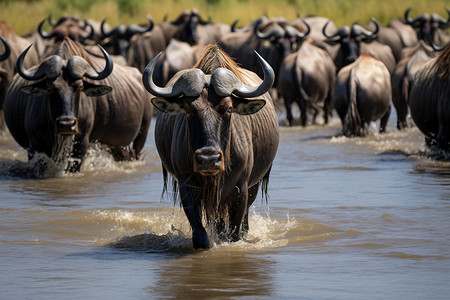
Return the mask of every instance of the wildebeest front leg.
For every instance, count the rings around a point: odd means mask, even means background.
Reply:
[[[247,206],[248,202],[248,188],[247,184],[245,184],[239,188],[237,196],[232,204],[229,209],[229,216],[230,220],[229,227],[229,240],[233,242],[238,241],[241,237],[242,227],[243,221],[244,223],[245,216],[248,212]]]
[[[184,211],[187,217],[192,229],[192,237],[193,245],[195,249],[202,248],[210,248],[209,239],[207,233],[202,223],[200,214],[189,190],[187,184],[184,180],[179,180],[180,188],[180,196]]]
[[[89,137],[87,136],[83,136],[83,137],[79,139],[75,139],[74,145],[73,146],[72,153],[71,158],[72,156],[73,161],[69,162],[68,171],[73,173],[78,172],[80,171],[82,163],[87,152],[87,150],[89,143]]]

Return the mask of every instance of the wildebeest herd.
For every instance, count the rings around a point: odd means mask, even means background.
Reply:
[[[261,17],[245,27],[238,28],[238,20],[230,25],[203,19],[196,9],[182,12],[177,19],[156,24],[149,15],[144,25],[129,24],[112,27],[104,20],[81,20],[74,16],[65,16],[54,22],[50,16],[37,25],[36,31],[20,37],[4,22],[0,22],[0,130],[5,134],[9,132],[17,143],[27,151],[30,161],[39,153],[63,162],[64,172],[79,172],[90,143],[104,144],[116,160],[139,160],[149,130],[152,117],[157,116],[155,131],[156,146],[161,159],[165,189],[170,175],[192,229],[194,248],[208,248],[210,244],[205,225],[224,240],[237,241],[248,231],[248,211],[260,188],[266,193],[268,179],[279,141],[279,122],[275,109],[276,103],[284,103],[287,122],[290,126],[297,125],[291,107],[296,102],[300,111],[300,126],[315,123],[320,112],[326,124],[335,110],[342,122],[342,134],[349,137],[366,135],[368,123],[380,120],[379,131],[384,133],[393,105],[397,113],[397,129],[414,125],[406,123],[409,110],[415,124],[424,134],[427,145],[450,150],[450,36],[448,32],[450,11],[447,7],[448,19],[435,14],[413,17],[409,7],[402,18],[391,20],[387,26],[380,25],[374,18],[365,26],[354,24],[337,28],[332,20],[318,16],[299,17],[291,21],[281,18]]]

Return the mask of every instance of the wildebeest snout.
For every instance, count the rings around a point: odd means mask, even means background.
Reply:
[[[56,119],[56,134],[65,135],[71,135],[77,133],[77,119],[73,117],[62,117]]]
[[[196,150],[194,156],[194,171],[199,173],[205,176],[212,176],[217,174],[225,169],[224,162],[223,152],[221,150],[210,148],[201,148],[203,149]]]

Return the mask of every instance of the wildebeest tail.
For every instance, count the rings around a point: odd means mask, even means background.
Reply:
[[[348,106],[346,115],[344,119],[343,126],[343,134],[348,137],[353,136],[359,136],[363,135],[363,126],[357,107],[357,84],[356,77],[354,73],[354,68],[352,68],[350,72],[347,91],[348,91]]]
[[[272,164],[269,169],[266,173],[261,180],[261,185],[262,196],[266,201],[266,205],[268,201],[268,187],[270,174],[272,166]]]

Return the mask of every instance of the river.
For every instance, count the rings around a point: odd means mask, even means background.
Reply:
[[[162,173],[154,142],[154,121],[146,144],[144,159],[133,162],[116,162],[99,147],[92,147],[80,174],[52,174],[48,176],[18,176],[19,173],[36,172],[33,165],[27,162],[26,153],[7,135],[0,138],[0,299],[9,299],[322,299],[447,299],[450,292],[450,162],[430,159],[425,149],[423,135],[414,127],[399,132],[395,127],[395,116],[393,112],[387,134],[379,134],[374,130],[365,138],[347,138],[340,136],[341,123],[335,117],[329,125],[317,125],[306,127],[281,127],[280,145],[271,173],[268,202],[259,195],[250,212],[250,231],[245,240],[234,243],[213,242],[213,247],[205,251],[192,249],[190,226],[178,203],[174,205],[169,193],[162,196]]]

